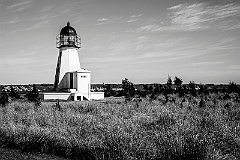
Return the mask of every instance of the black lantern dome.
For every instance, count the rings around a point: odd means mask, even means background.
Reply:
[[[70,26],[70,22],[68,22],[66,27],[65,25],[65,27],[61,29],[60,35],[59,35],[56,37],[57,41],[57,48],[65,47],[69,47],[80,48],[81,42],[80,36],[77,35],[76,30],[72,27]]]
[[[61,29],[60,35],[77,35],[76,30],[72,27],[70,25],[70,21],[69,23],[68,21],[67,26],[65,26],[65,27]]]

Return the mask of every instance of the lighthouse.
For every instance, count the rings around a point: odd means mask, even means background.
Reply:
[[[81,39],[74,28],[70,26],[70,22],[68,22],[66,26],[62,28],[59,35],[57,35],[56,40],[56,46],[59,50],[59,54],[58,56],[55,77],[54,86],[54,90],[56,91],[69,92],[73,93],[73,100],[90,99],[90,76],[91,72],[81,68],[80,64],[80,60],[78,54],[78,49],[81,48]]]
[[[68,22],[66,26],[61,29],[60,34],[56,38],[56,46],[59,51],[58,55],[55,75],[54,86],[54,92],[50,93],[51,92],[46,92],[40,93],[40,97],[42,100],[53,99],[58,99],[79,101],[86,100],[96,100],[104,98],[104,92],[90,92],[91,86],[91,71],[81,68],[79,55],[77,50],[81,48],[81,39],[74,28],[70,26],[70,22]]]

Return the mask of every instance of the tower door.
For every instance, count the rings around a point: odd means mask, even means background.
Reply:
[[[70,73],[70,89],[73,89],[73,73]]]

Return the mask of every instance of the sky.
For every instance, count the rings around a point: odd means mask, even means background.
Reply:
[[[66,0],[0,0],[0,84],[21,84],[44,83],[53,83],[55,74],[58,54],[58,50],[56,47],[56,37],[60,32],[61,28],[65,27],[68,21],[81,37],[82,45],[78,51],[80,59],[81,67],[91,71],[91,79],[92,83],[121,83],[122,79],[127,78],[134,83],[167,83],[168,74],[172,79],[176,76],[182,79],[184,84],[192,81],[199,83],[204,83],[227,84],[231,81],[240,84],[240,0]]]

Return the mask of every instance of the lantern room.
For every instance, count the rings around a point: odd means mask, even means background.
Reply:
[[[57,48],[68,47],[80,48],[81,46],[81,40],[80,36],[77,35],[76,30],[72,27],[70,26],[70,22],[69,22],[66,24],[68,25],[63,28],[62,29],[59,35],[57,35],[56,40],[56,44]]]

